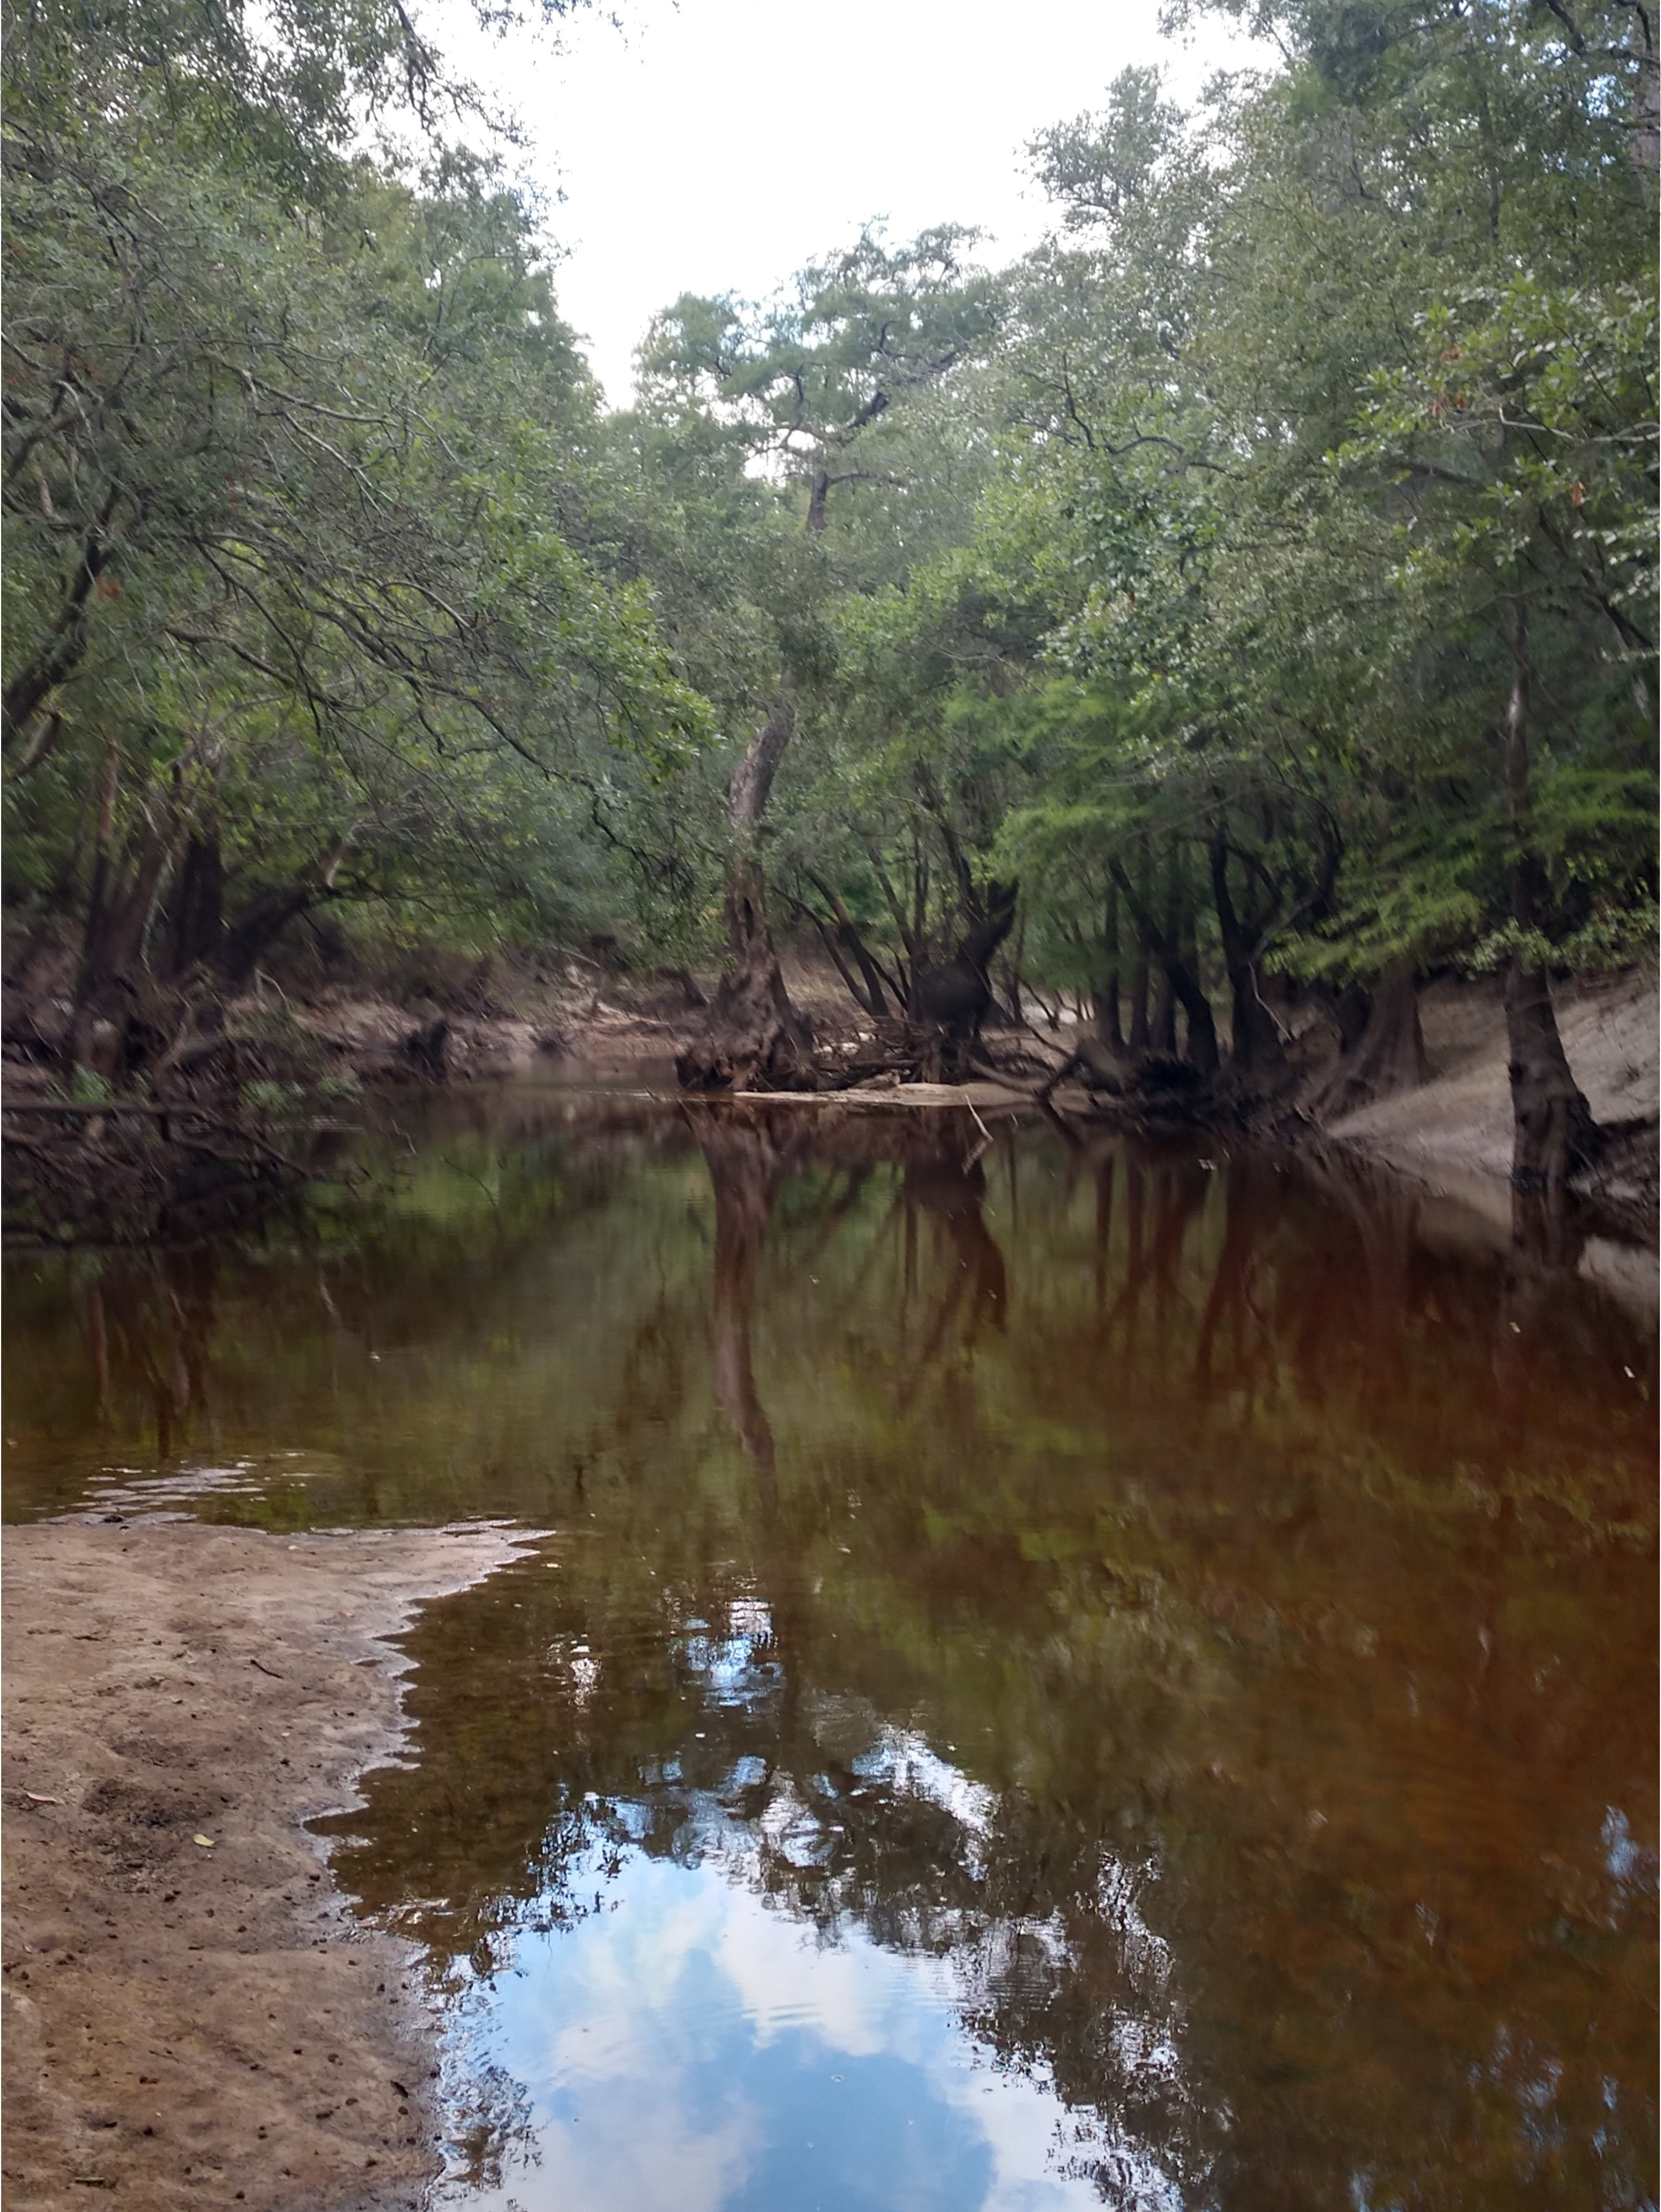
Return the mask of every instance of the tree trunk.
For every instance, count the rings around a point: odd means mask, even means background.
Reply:
[[[1128,1029],[1126,1037],[1127,1050],[1134,1056],[1146,1052],[1149,1040],[1149,993],[1150,976],[1149,949],[1145,933],[1138,927],[1136,933],[1136,947],[1130,990]]]
[[[1573,1078],[1558,1030],[1546,973],[1519,944],[1506,974],[1505,1000],[1513,1119],[1512,1182],[1532,1188],[1562,1187],[1578,1170],[1596,1161],[1602,1140],[1588,1103]],[[1512,841],[1512,917],[1520,933],[1535,929],[1541,870],[1532,842],[1529,737],[1530,692],[1525,619],[1519,605],[1514,616],[1512,644],[1515,665],[1511,695],[1501,724],[1508,813]]]
[[[1149,999],[1150,972],[1149,919],[1152,901],[1151,857],[1144,846],[1138,871],[1137,894],[1130,899],[1137,940],[1131,984],[1127,1046],[1133,1056],[1147,1051],[1149,1036]],[[1128,891],[1128,886],[1121,882],[1120,890]]]
[[[1174,1057],[1177,1050],[1177,1001],[1171,965],[1161,961],[1149,1025],[1149,1042],[1151,1050]],[[1167,857],[1166,909],[1162,935],[1166,943],[1173,948],[1179,947],[1181,922],[1179,855],[1174,846]]]
[[[905,908],[875,846],[866,842],[864,847],[894,924],[904,954],[895,957],[894,975],[889,981],[898,1003],[903,1006],[909,996],[911,977],[918,957],[918,941],[913,932]]]
[[[880,1017],[880,1007],[873,1008],[869,990],[857,980],[844,957],[839,933],[834,931],[818,915],[804,906],[799,909],[812,921],[839,975],[855,1003],[862,1012]]]
[[[46,641],[36,657],[15,675],[0,696],[0,730],[7,750],[28,731],[33,718],[52,693],[77,667],[86,650],[92,597],[98,580],[113,550],[106,534],[120,494],[113,489],[106,495],[97,519],[82,539],[80,560],[68,585]]]
[[[118,856],[115,842],[115,808],[119,786],[118,756],[110,748],[100,786],[93,868],[73,1006],[63,1050],[65,1066],[85,1066],[108,1079],[142,1065],[150,1048],[165,1042],[140,1016],[145,943],[159,899],[177,853],[177,833],[165,811],[160,821],[142,821]],[[92,1039],[100,1023],[112,1025],[113,1034],[94,1051]]]
[[[1424,1048],[1413,961],[1405,957],[1391,964],[1371,998],[1367,1020],[1355,1044],[1317,1083],[1306,1102],[1308,1110],[1326,1121],[1335,1121],[1375,1101],[1422,1085],[1432,1073]]]
[[[1094,994],[1098,1030],[1103,1043],[1116,1055],[1125,1049],[1120,1007],[1120,962],[1118,895],[1118,887],[1110,879],[1104,906],[1103,942],[1107,971],[1101,988]]]
[[[1179,991],[1178,1002],[1184,1006],[1185,1035],[1181,1052],[1191,1064],[1197,1065],[1209,1052],[1208,1067],[1215,1067],[1216,1060],[1215,1023],[1205,987],[1198,944],[1197,921],[1193,900],[1188,894],[1184,869],[1180,938],[1173,940],[1180,957],[1180,965],[1192,978],[1193,990],[1190,997],[1197,1000],[1203,1010],[1197,1039],[1195,1017]]]
[[[1322,994],[1338,1035],[1340,1054],[1349,1055],[1358,1048],[1372,1016],[1372,994],[1351,982]]]
[[[260,959],[287,928],[331,890],[350,847],[352,832],[347,832],[329,854],[311,864],[299,881],[264,892],[234,925],[223,931],[215,963],[228,987],[240,990],[251,979]]]
[[[1145,956],[1149,946],[1159,957],[1170,979],[1172,988],[1188,1019],[1188,1060],[1203,1076],[1215,1073],[1219,1060],[1214,1015],[1196,969],[1184,960],[1177,946],[1167,940],[1143,906],[1118,862],[1109,863],[1112,878],[1130,909]],[[1133,1011],[1131,1045],[1135,1051],[1136,1028]]]
[[[1008,961],[1009,985],[1007,1003],[1009,1014],[1017,1026],[1024,1024],[1026,1018],[1021,993],[1021,969],[1024,957],[1026,917],[1023,911],[1016,932],[1014,950]]]
[[[842,899],[834,887],[809,871],[809,878],[830,904],[836,921],[836,942],[856,963],[865,984],[864,996],[843,969],[852,994],[864,1011],[881,1020],[887,1014],[883,974]]]
[[[724,914],[733,964],[714,994],[703,1032],[676,1056],[677,1077],[682,1087],[699,1091],[816,1088],[810,1025],[790,1001],[768,926],[763,877],[755,849],[758,832],[777,769],[794,726],[789,702],[781,700],[754,738],[730,785],[729,818],[732,838]]]
[[[1565,1055],[1545,974],[1513,959],[1506,979],[1505,1000],[1514,1130],[1512,1180],[1520,1186],[1549,1188],[1564,1186],[1577,1170],[1595,1162],[1601,1147],[1600,1133],[1585,1097],[1576,1084]]]
[[[1176,1000],[1168,969],[1162,963],[1155,981],[1152,1003],[1148,1021],[1148,1045],[1150,1051],[1174,1057],[1177,1048]]]
[[[768,926],[761,872],[753,857],[735,855],[730,863],[725,912],[733,964],[715,991],[703,1034],[676,1057],[677,1077],[683,1088],[706,1091],[816,1088],[810,1025],[791,1003]]]
[[[1228,847],[1222,836],[1213,840],[1209,850],[1211,876],[1225,967],[1230,986],[1232,1021],[1231,1066],[1239,1072],[1274,1078],[1288,1073],[1278,1029],[1259,994],[1255,969],[1256,945],[1234,908],[1228,878]]]
[[[176,978],[199,961],[212,961],[220,951],[224,932],[223,902],[224,873],[221,845],[216,834],[190,837],[174,883],[167,915],[167,956],[168,974]]]
[[[968,1054],[992,1001],[989,963],[1015,924],[1019,896],[1018,884],[990,883],[984,902],[973,893],[981,910],[971,920],[951,960],[914,969],[907,1011],[914,1021],[932,1025],[940,1032],[934,1079],[960,1081],[967,1072]]]

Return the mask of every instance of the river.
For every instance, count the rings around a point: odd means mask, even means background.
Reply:
[[[418,1942],[442,2042],[450,2170],[439,2201],[469,2212],[1025,2212],[1642,2206],[1655,2202],[1656,1334],[1636,1261],[1555,1230],[1510,1246],[1458,1206],[1367,1170],[1222,1144],[1165,1150],[946,1113],[804,1117],[528,1086],[393,1103],[326,1185],[258,1233],[174,1253],[16,1255],[7,1263],[9,1515],[180,1512],[276,1528],[505,1519],[536,1533],[513,1567],[425,1609],[409,1634],[410,1756],[365,1778],[363,1808],[330,1823],[335,1875],[364,1915]]]

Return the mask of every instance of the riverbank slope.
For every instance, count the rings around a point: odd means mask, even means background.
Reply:
[[[1505,1015],[1495,984],[1443,982],[1421,993],[1421,1016],[1432,1079],[1335,1121],[1326,1132],[1333,1139],[1440,1188],[1467,1189],[1473,1180],[1509,1182],[1513,1133]],[[1640,971],[1557,988],[1554,992],[1561,1036],[1571,1068],[1600,1124],[1617,1126],[1656,1115],[1661,1100],[1656,977]],[[1654,1209],[1655,1146],[1652,1136],[1621,1164],[1604,1195],[1619,1205]]]

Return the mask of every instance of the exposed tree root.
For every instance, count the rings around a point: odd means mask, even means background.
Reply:
[[[750,927],[735,926],[734,937],[743,934],[738,961],[718,987],[698,1036],[676,1056],[676,1074],[683,1089],[697,1091],[815,1089],[821,1080],[815,1060],[813,1031],[806,1018],[791,1002],[764,920]]]

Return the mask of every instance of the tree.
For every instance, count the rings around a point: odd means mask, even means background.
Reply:
[[[82,915],[79,978],[64,1056],[134,1074],[167,1048],[194,999],[241,984],[277,933],[319,901],[355,896],[482,910],[547,911],[560,806],[549,795],[619,750],[660,764],[699,736],[704,708],[670,671],[642,591],[606,576],[593,389],[556,314],[528,211],[477,163],[451,157],[421,193],[361,167],[336,175],[324,206],[296,212],[227,156],[180,166],[166,141],[170,109],[136,93],[112,116],[89,120],[73,146],[25,109],[6,137],[12,289],[5,341],[5,539],[9,587],[3,705],[9,811],[26,880],[77,887]]]
[[[1644,747],[1655,716],[1656,590],[1652,516],[1657,436],[1654,292],[1635,285],[1554,290],[1523,275],[1495,295],[1468,296],[1461,312],[1440,302],[1424,317],[1421,361],[1377,380],[1365,432],[1348,450],[1383,459],[1428,486],[1414,520],[1426,523],[1403,556],[1404,585],[1428,594],[1472,593],[1506,641],[1510,681],[1496,721],[1510,912],[1479,950],[1484,965],[1504,965],[1519,1182],[1559,1184],[1596,1158],[1598,1133],[1564,1055],[1549,997],[1549,970],[1628,951],[1654,924],[1654,872]],[[1549,804],[1541,804],[1537,723],[1543,691],[1547,707]]]
[[[916,400],[967,362],[991,327],[991,289],[961,259],[969,234],[943,228],[893,250],[869,229],[846,254],[803,270],[787,295],[764,311],[744,313],[732,301],[684,298],[658,319],[640,353],[642,412],[651,429],[643,448],[669,484],[694,483],[701,521],[732,512],[735,480],[770,486],[774,511],[798,514],[804,543],[771,575],[756,575],[749,603],[765,641],[746,670],[749,690],[731,700],[753,730],[729,787],[725,911],[731,970],[712,1003],[707,1032],[681,1056],[682,1081],[703,1089],[811,1079],[805,1030],[787,1001],[767,913],[759,848],[764,816],[787,744],[827,680],[834,652],[823,613],[836,590],[894,560],[890,538],[910,490],[906,477],[886,463],[903,451],[905,419]],[[858,506],[850,501],[846,532],[830,528],[833,497],[860,487],[891,495],[883,527],[861,532]]]
[[[1652,78],[1624,16],[1602,30],[1496,8],[1440,18],[1317,8],[1277,18],[1286,71],[1224,90],[1192,136],[1143,78],[1121,79],[1105,112],[1045,135],[1034,151],[1063,209],[1062,236],[1028,264],[1007,349],[1005,440],[1024,435],[1009,496],[978,526],[977,588],[1044,612],[1032,673],[1066,675],[1040,723],[1052,751],[1006,835],[1029,854],[1074,854],[1080,943],[1106,868],[1149,957],[1160,928],[1148,839],[1175,836],[1202,848],[1212,892],[1207,935],[1229,977],[1235,1062],[1272,1071],[1281,1048],[1263,989],[1271,969],[1330,983],[1342,1035],[1358,1048],[1341,1088],[1348,1102],[1423,1073],[1409,978],[1428,959],[1489,963],[1551,909],[1511,985],[1519,1085],[1518,1173],[1561,1178],[1589,1139],[1552,1133],[1556,1109],[1524,1100],[1566,1075],[1542,977],[1546,960],[1627,956],[1653,924],[1651,579],[1653,263],[1640,112]],[[1535,803],[1543,766],[1523,743],[1549,692],[1549,802]],[[1379,1018],[1361,1053],[1368,993]]]

